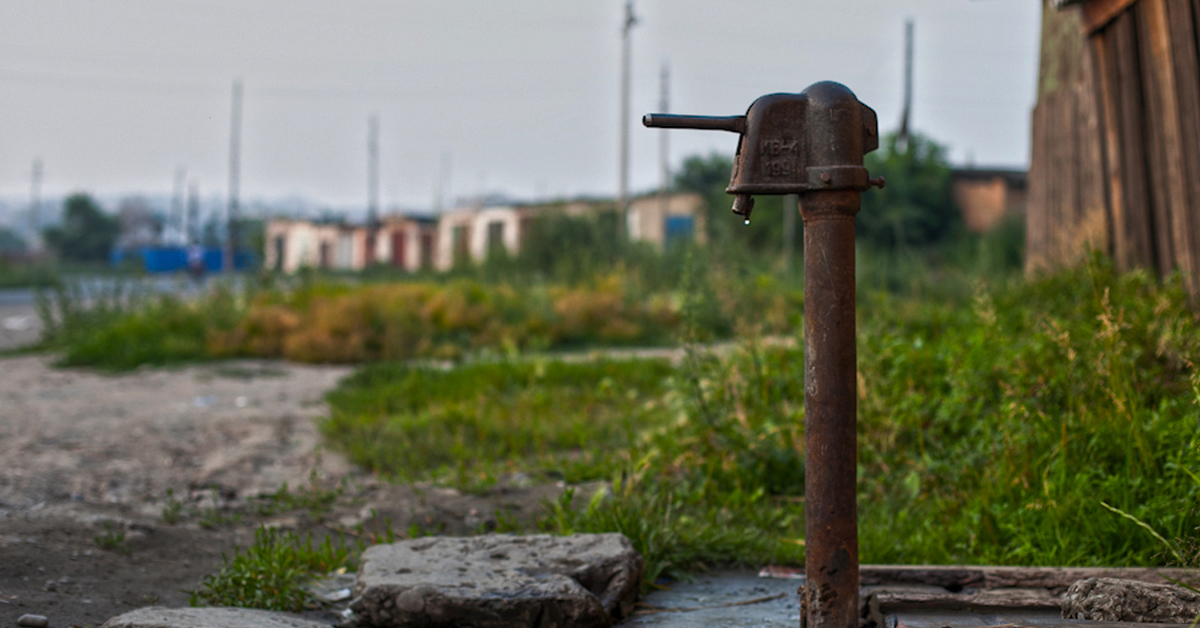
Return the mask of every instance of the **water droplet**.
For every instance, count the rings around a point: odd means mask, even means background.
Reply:
[[[750,221],[747,217],[744,222],[744,225],[748,226],[750,225]]]

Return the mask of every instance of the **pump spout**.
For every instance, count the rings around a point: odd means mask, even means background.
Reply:
[[[681,128],[703,130],[723,130],[741,134],[745,132],[746,116],[709,116],[662,114],[646,114],[643,118],[643,123],[646,127],[669,128]]]

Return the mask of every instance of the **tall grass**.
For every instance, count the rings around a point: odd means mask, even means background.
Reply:
[[[862,559],[869,562],[1053,565],[1138,565],[1193,560],[1200,523],[1200,374],[1200,328],[1178,280],[1160,284],[1146,274],[1117,275],[1098,258],[1082,269],[1031,280],[977,285],[971,295],[952,288],[947,294],[865,295],[859,310],[859,489]],[[532,366],[478,365],[462,371],[411,371],[400,367],[370,368],[329,398],[335,418],[325,431],[331,438],[370,444],[350,451],[354,458],[383,469],[389,452],[414,476],[427,473],[451,482],[472,482],[470,474],[443,473],[459,465],[475,470],[483,459],[500,460],[510,471],[546,468],[545,460],[586,459],[597,472],[571,478],[609,477],[607,491],[552,505],[542,526],[557,531],[622,531],[649,557],[649,577],[712,564],[802,560],[804,462],[802,348],[749,342],[727,357],[692,350],[676,368],[602,364],[617,389],[637,388],[636,400],[614,397],[611,413],[596,413],[593,393],[573,398],[553,377],[535,379]]]
[[[375,365],[360,370],[329,395],[331,418],[321,426],[325,438],[349,453],[357,463],[399,480],[438,477],[465,486],[489,486],[502,474],[521,471],[578,482],[607,477],[628,462],[627,451],[641,430],[663,418],[654,411],[672,369],[667,362],[652,360],[575,363],[540,361],[475,363],[447,371],[433,368],[398,364]]]
[[[1082,269],[1002,288],[980,287],[971,304],[954,305],[878,297],[868,307],[860,340],[862,398],[860,414],[864,521],[888,521],[887,526],[864,527],[864,554],[870,560],[1084,565],[1153,563],[1167,559],[1156,539],[1105,509],[1104,502],[1144,520],[1169,538],[1195,538],[1200,515],[1194,507],[1200,487],[1194,475],[1200,467],[1200,409],[1197,405],[1195,364],[1200,355],[1197,320],[1177,279],[1161,286],[1144,272],[1117,277],[1108,264],[1096,259]]]
[[[247,282],[236,288],[219,284],[209,291],[189,296],[151,295],[132,290],[138,284],[117,282],[94,294],[84,294],[76,283],[63,283],[40,296],[45,347],[65,352],[65,363],[120,370],[147,364],[157,365],[229,357],[281,358],[304,362],[358,363],[419,358],[447,359],[600,346],[649,346],[671,344],[682,322],[683,291],[650,289],[638,275],[617,269],[574,284],[482,282],[470,279],[359,284],[302,278],[297,282]],[[770,333],[786,332],[793,324],[798,292],[763,274],[746,279],[711,273],[695,294],[696,324],[706,338],[729,337],[739,319],[752,318],[760,330]]]

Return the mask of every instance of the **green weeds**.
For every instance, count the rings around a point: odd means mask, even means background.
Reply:
[[[236,606],[282,611],[298,612],[313,604],[311,595],[304,589],[304,585],[315,576],[346,568],[352,568],[350,549],[342,542],[335,544],[329,537],[314,547],[311,535],[302,540],[293,532],[261,527],[256,531],[254,544],[245,550],[235,550],[233,557],[225,556],[223,568],[216,574],[206,577],[197,589],[190,592],[190,605]]]
[[[859,483],[862,560],[870,562],[1056,565],[1126,565],[1192,562],[1200,519],[1200,429],[1200,331],[1178,281],[1160,284],[1142,273],[1117,276],[1105,262],[1095,260],[1084,268],[1062,274],[943,292],[932,284],[910,294],[867,293],[859,307]],[[572,483],[600,479],[609,487],[595,496],[570,494],[549,507],[540,527],[555,531],[622,531],[647,558],[647,579],[716,564],[803,560],[803,353],[800,347],[749,342],[725,358],[689,349],[680,367],[628,363],[564,364],[527,362],[477,364],[446,371],[382,365],[363,369],[328,398],[334,414],[324,433],[357,461],[403,479],[431,478],[469,489],[486,486],[502,471],[555,471]]]
[[[166,502],[160,516],[161,521],[168,525],[175,525],[183,519],[184,512],[182,503],[175,497],[173,489],[168,488],[166,498]]]
[[[656,410],[672,368],[664,361],[603,361],[582,363],[538,360],[519,362],[474,363],[451,370],[393,364],[364,367],[328,396],[332,417],[321,426],[325,438],[348,453],[353,461],[395,478],[409,480],[434,477],[470,490],[489,487],[500,475],[521,470],[577,482],[607,478],[626,461],[626,452],[646,425],[661,423],[664,417]]]
[[[107,521],[103,524],[104,530],[103,534],[94,536],[93,540],[96,545],[102,549],[109,551],[126,554],[131,553],[131,549],[124,544],[126,538],[124,532],[119,527],[111,522]]]

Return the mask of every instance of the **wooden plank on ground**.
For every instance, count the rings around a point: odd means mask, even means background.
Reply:
[[[1067,568],[1057,567],[1027,567],[906,565],[862,565],[860,569],[860,580],[863,585],[906,584],[932,585],[950,589],[1043,588],[1053,591],[1064,591],[1076,581],[1088,578],[1101,577],[1118,578],[1142,582],[1163,584],[1175,580],[1192,583],[1200,579],[1200,570],[1175,568],[1115,567],[1110,568],[1100,567]]]
[[[1162,0],[1143,0],[1134,7],[1136,22],[1144,124],[1142,130],[1146,160],[1147,197],[1153,222],[1154,266],[1159,276],[1169,276],[1175,265],[1173,234],[1172,197],[1169,190],[1171,165],[1169,161],[1170,145],[1175,126],[1172,116],[1174,100],[1169,58],[1161,58],[1162,48],[1168,43],[1165,25],[1159,23],[1166,18]]]

